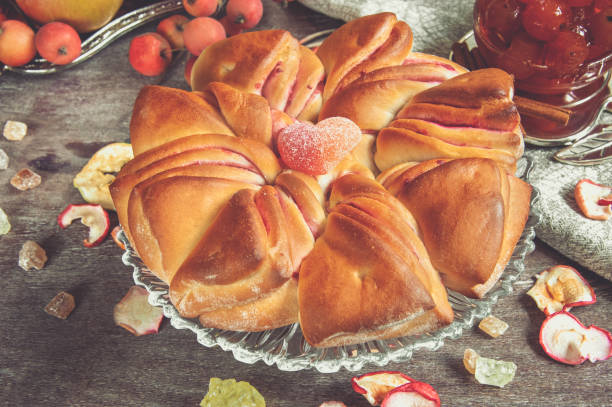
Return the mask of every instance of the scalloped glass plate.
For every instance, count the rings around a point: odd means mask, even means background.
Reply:
[[[133,277],[136,284],[145,287],[149,293],[149,302],[155,306],[162,307],[165,316],[170,319],[171,325],[178,329],[188,329],[194,332],[199,343],[207,347],[218,346],[224,350],[232,352],[236,360],[250,364],[261,360],[270,366],[276,364],[280,370],[293,371],[313,368],[325,373],[335,372],[343,368],[352,371],[360,370],[367,364],[383,366],[390,362],[404,362],[410,360],[415,352],[424,349],[435,350],[441,347],[446,339],[458,338],[464,330],[472,327],[476,321],[487,315],[499,298],[512,292],[512,285],[523,272],[525,257],[534,250],[535,227],[540,218],[535,208],[539,193],[534,189],[531,201],[531,211],[525,228],[510,261],[497,285],[482,299],[471,299],[449,290],[449,300],[455,313],[455,320],[448,326],[428,334],[368,342],[356,345],[320,349],[312,347],[305,341],[298,323],[273,330],[252,333],[230,331],[204,327],[195,319],[182,318],[168,299],[168,286],[149,271],[130,246],[122,230],[118,238],[127,246],[122,258],[124,264],[133,267]],[[519,161],[519,173],[523,179],[528,179],[531,163],[525,157]]]

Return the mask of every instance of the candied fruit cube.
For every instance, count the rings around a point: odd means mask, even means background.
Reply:
[[[474,350],[470,348],[466,348],[464,352],[463,363],[466,369],[470,374],[474,374],[475,373],[476,365],[476,360],[480,357],[478,353]]]
[[[2,149],[0,149],[0,170],[5,170],[8,168],[9,164],[9,157],[6,152]]]
[[[1,207],[0,210],[0,235],[2,235],[7,234],[10,230],[12,228],[7,215]]]
[[[507,323],[492,315],[489,315],[482,320],[479,324],[479,328],[484,332],[490,336],[495,338],[505,333],[509,326]]]
[[[513,362],[508,362],[482,357],[476,358],[475,371],[475,377],[478,382],[482,384],[491,385],[499,387],[503,387],[507,384],[512,381],[515,375],[517,367]]]
[[[70,294],[63,291],[59,293],[45,306],[44,311],[48,314],[55,317],[66,320],[75,307],[75,302],[74,297]]]
[[[219,378],[214,377],[210,379],[208,392],[202,400],[200,404],[201,407],[231,407],[235,406],[246,407],[265,407],[266,403],[262,395],[258,392],[256,388],[251,385],[247,382],[243,381],[238,382],[234,379],[223,380]]]
[[[24,191],[38,187],[42,182],[41,176],[27,168],[24,168],[17,173],[11,178],[10,183],[16,188],[22,191]]]
[[[27,125],[22,122],[10,120],[7,120],[4,126],[3,130],[3,134],[6,139],[12,141],[20,141],[26,136],[27,132]]]
[[[27,271],[33,268],[39,270],[43,268],[47,260],[47,256],[45,251],[39,244],[31,240],[27,240],[23,245],[19,253],[19,259],[18,263],[21,268]]]

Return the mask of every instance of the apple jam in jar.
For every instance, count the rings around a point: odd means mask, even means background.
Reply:
[[[514,75],[517,95],[562,107],[572,112],[569,122],[565,126],[546,120],[523,116],[522,122],[528,136],[539,139],[568,141],[581,135],[581,131],[588,128],[603,104],[610,102],[610,69],[612,65],[612,0],[477,0],[474,9],[474,35],[480,51],[488,65],[498,67]]]

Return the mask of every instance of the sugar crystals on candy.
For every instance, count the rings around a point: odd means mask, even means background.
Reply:
[[[475,378],[479,383],[493,386],[502,387],[509,383],[513,380],[518,366],[512,362],[501,361],[484,357],[480,357],[476,360],[475,367]]]
[[[10,230],[12,228],[7,215],[1,207],[0,210],[0,235],[2,235],[7,234]]]
[[[3,134],[6,139],[12,141],[19,141],[23,139],[27,133],[27,125],[22,122],[10,120],[7,120],[4,126],[3,130]]]
[[[482,320],[479,324],[479,328],[490,336],[495,338],[503,334],[508,328],[508,324],[502,320],[494,316],[490,315]]]
[[[476,362],[476,360],[480,357],[476,351],[470,348],[466,348],[464,352],[463,362],[464,366],[469,373],[471,374],[475,374]]]
[[[62,291],[55,296],[46,306],[44,309],[46,313],[55,317],[62,319],[67,319],[75,307],[75,302],[74,297],[70,294],[66,292]]]
[[[0,170],[5,170],[8,168],[9,164],[9,157],[7,154],[4,150],[0,149]]]
[[[10,183],[16,188],[22,191],[24,191],[38,187],[41,183],[41,176],[27,168],[24,168],[17,173],[11,178]]]
[[[39,270],[43,268],[47,260],[47,256],[45,250],[39,245],[34,241],[28,239],[23,245],[19,253],[19,259],[18,263],[21,268],[27,271],[33,268]]]

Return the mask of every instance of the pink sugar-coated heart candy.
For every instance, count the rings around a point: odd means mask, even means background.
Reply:
[[[337,165],[359,142],[361,138],[361,132],[358,126],[348,119],[340,117],[332,117],[319,122],[316,126],[306,123],[296,122],[282,129],[278,134],[277,145],[280,156],[287,167],[313,175],[320,175],[326,173]]]
[[[282,129],[278,135],[277,145],[280,156],[286,166],[292,169],[298,170],[311,175],[319,175],[327,172],[329,163],[324,159],[324,144],[320,133],[315,126],[306,123],[296,122]]]
[[[357,125],[348,118],[340,117],[330,117],[318,123],[316,127],[323,133],[326,143],[328,158],[333,161],[339,162],[349,153],[354,149],[361,139],[361,131]]]

